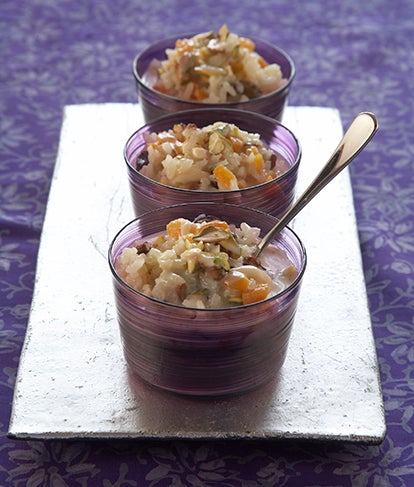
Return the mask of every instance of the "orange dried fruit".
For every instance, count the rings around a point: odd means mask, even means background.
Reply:
[[[266,284],[260,284],[255,287],[256,288],[250,289],[249,289],[243,292],[242,295],[243,304],[250,304],[261,301],[267,298],[269,291],[269,286]]]
[[[217,181],[218,189],[223,190],[235,190],[239,189],[237,179],[233,172],[223,165],[219,164],[221,165],[216,166],[213,172],[214,176],[215,176]]]

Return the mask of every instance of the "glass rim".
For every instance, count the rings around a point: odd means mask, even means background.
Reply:
[[[302,264],[297,276],[295,277],[294,281],[280,292],[270,297],[263,300],[245,305],[216,308],[203,308],[189,307],[173,303],[166,302],[147,295],[131,286],[125,281],[121,277],[115,269],[115,263],[112,257],[113,249],[117,240],[125,230],[135,224],[138,220],[169,209],[182,207],[187,208],[196,205],[201,204],[205,206],[215,206],[231,208],[236,211],[241,209],[264,216],[276,221],[279,219],[257,209],[226,203],[196,202],[194,203],[186,203],[166,206],[149,211],[135,218],[124,225],[114,236],[109,246],[107,258],[112,275],[120,285],[127,288],[132,292],[145,299],[147,299],[159,305],[169,308],[192,311],[196,311],[200,313],[218,313],[226,310],[238,312],[245,309],[259,306],[280,298],[299,285],[303,277],[307,264],[307,254],[306,249],[301,239],[295,231],[289,226],[285,226],[280,233],[288,233],[297,241],[302,257]]]

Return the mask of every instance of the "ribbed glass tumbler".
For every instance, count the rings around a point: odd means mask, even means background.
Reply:
[[[306,252],[298,236],[290,228],[286,228],[272,241],[287,254],[297,270],[297,277],[284,291],[264,301],[230,308],[210,309],[188,308],[159,301],[149,297],[127,285],[116,272],[115,263],[122,249],[138,239],[146,239],[164,230],[167,222],[181,217],[192,220],[201,214],[213,215],[238,226],[243,222],[267,232],[276,221],[272,216],[247,208],[224,204],[195,203],[186,205],[178,205],[153,211],[134,220],[121,229],[112,241],[109,251],[109,263],[112,273],[115,300],[125,359],[131,371],[148,383],[165,390],[188,395],[213,396],[246,392],[274,378],[285,360],[291,331],[297,306],[300,288],[306,265]]]

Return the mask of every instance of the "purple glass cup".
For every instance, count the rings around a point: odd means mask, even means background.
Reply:
[[[114,238],[109,248],[109,263],[112,274],[115,300],[125,359],[130,371],[148,383],[162,389],[182,394],[198,396],[213,396],[247,392],[276,377],[285,359],[299,296],[300,287],[306,264],[306,252],[298,236],[289,228],[285,228],[271,243],[283,249],[297,269],[297,277],[284,291],[264,301],[230,308],[212,309],[189,308],[159,301],[133,289],[120,278],[115,269],[115,263],[122,250],[138,239],[147,239],[153,235],[164,231],[167,222],[181,217],[192,220],[201,214],[213,215],[239,226],[243,222],[261,228],[263,235],[277,222],[274,217],[252,209],[225,204],[196,203],[169,207],[150,212],[134,220],[122,228]]]
[[[255,50],[270,64],[278,64],[286,81],[285,85],[273,92],[244,102],[215,104],[200,103],[178,99],[155,90],[151,87],[155,80],[149,80],[146,74],[150,63],[155,59],[162,61],[166,58],[165,49],[173,49],[178,38],[191,38],[194,34],[162,40],[150,46],[136,56],[133,62],[133,74],[135,79],[139,102],[142,108],[144,119],[146,123],[166,114],[180,111],[206,107],[215,108],[231,108],[260,113],[280,121],[282,120],[284,110],[287,103],[289,93],[295,74],[295,65],[290,56],[282,50],[262,40],[251,38],[255,44]]]
[[[143,126],[130,137],[124,146],[124,157],[127,167],[130,188],[135,214],[137,216],[160,207],[199,201],[215,203],[230,203],[254,208],[277,217],[281,216],[292,204],[295,194],[297,175],[302,153],[300,143],[292,132],[286,127],[275,120],[256,113],[230,109],[207,109],[203,109],[184,111],[167,115]],[[145,137],[151,133],[170,129],[177,123],[195,123],[199,128],[217,121],[231,123],[250,133],[258,133],[265,144],[285,158],[289,166],[288,170],[275,179],[258,185],[236,190],[220,191],[209,191],[191,190],[167,186],[145,176],[139,172],[138,160],[141,153],[145,150],[146,144]]]

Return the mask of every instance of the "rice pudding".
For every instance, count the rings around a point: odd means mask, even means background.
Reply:
[[[247,305],[268,299],[280,293],[295,281],[298,271],[283,250],[270,244],[261,255],[260,262],[253,257],[259,241],[260,230],[242,222],[238,228],[224,221],[203,216],[193,221],[181,218],[170,221],[166,226],[166,231],[143,241],[137,241],[132,245],[123,249],[115,264],[116,271],[127,284],[136,290],[157,300],[190,308],[223,308]]]
[[[226,191],[237,190],[261,184],[275,179],[290,169],[290,165],[282,155],[268,147],[257,133],[251,133],[241,129],[234,124],[219,121],[202,127],[198,127],[192,123],[185,124],[181,123],[175,124],[171,129],[162,131],[158,133],[153,132],[145,136],[146,142],[146,148],[136,157],[135,168],[144,175],[165,185],[184,189],[206,191]]]
[[[255,43],[250,39],[230,32],[224,24],[217,33],[211,32],[200,33],[190,38],[183,38],[176,41],[174,49],[166,49],[166,59],[162,61],[154,60],[150,65],[146,74],[152,88],[164,94],[183,100],[210,103],[244,102],[275,91],[283,87],[288,82],[283,77],[280,66],[274,63],[270,64],[260,55],[255,50]]]

